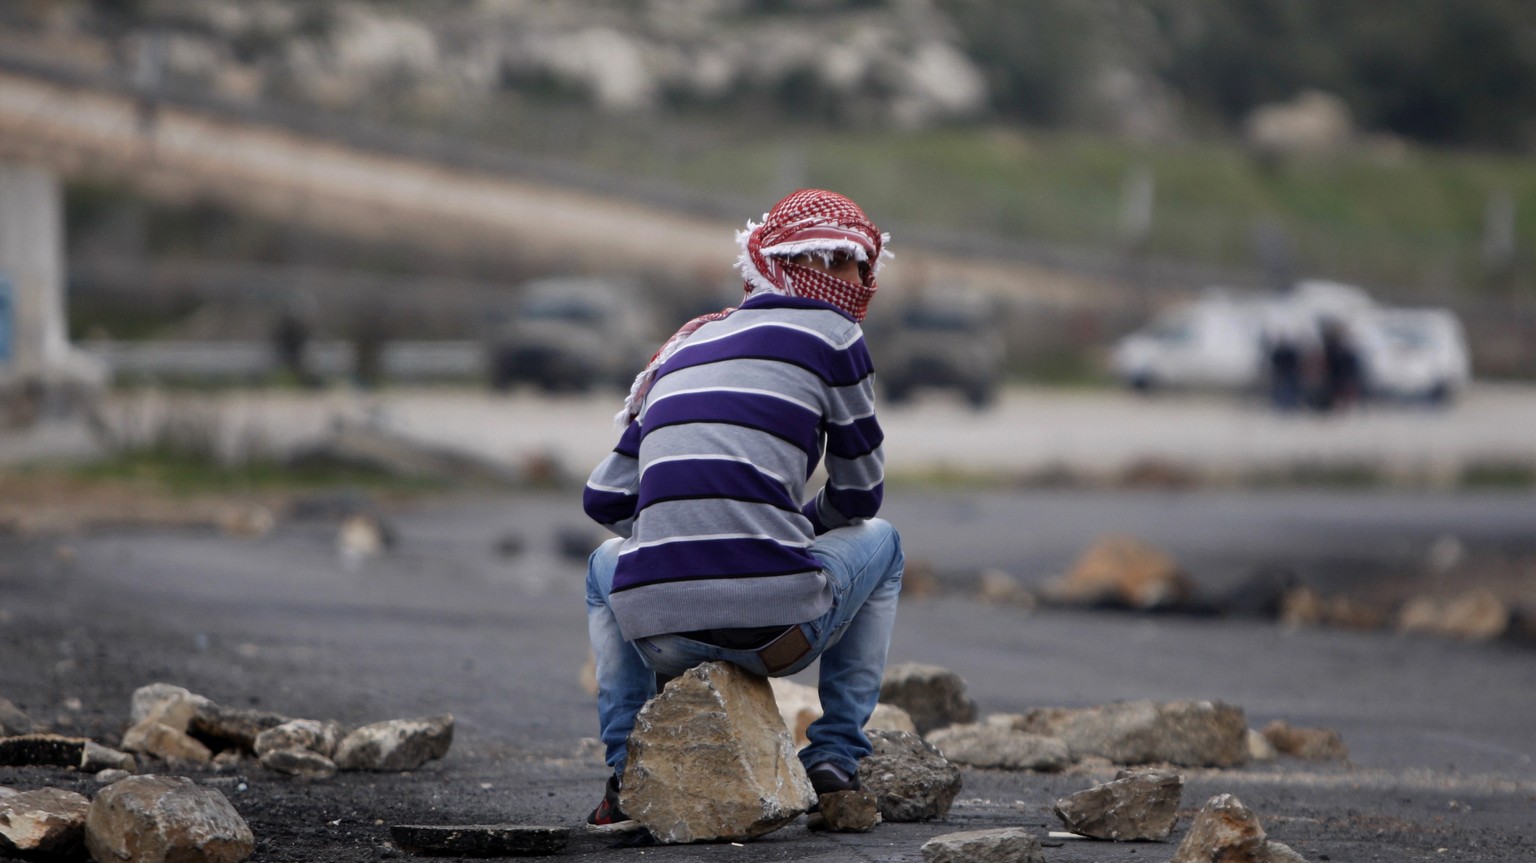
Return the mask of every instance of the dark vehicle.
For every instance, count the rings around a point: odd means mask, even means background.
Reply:
[[[921,297],[896,308],[894,313],[878,321],[872,329],[878,375],[886,398],[893,402],[905,401],[919,388],[958,389],[970,405],[979,409],[992,403],[999,389],[1005,350],[992,305],[981,298],[967,294]]]
[[[498,390],[507,390],[521,382],[531,383],[548,392],[580,392],[603,386],[626,389],[657,347],[655,332],[637,286],[626,283],[576,278],[560,278],[533,282],[524,287],[521,298],[511,313],[493,322],[486,337],[491,384]]]

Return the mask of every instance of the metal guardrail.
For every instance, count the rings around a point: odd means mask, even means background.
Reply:
[[[88,341],[77,345],[87,353],[103,360],[117,379],[228,381],[250,381],[268,377],[280,371],[280,362],[272,343],[252,341],[164,341],[156,342]],[[484,379],[487,370],[483,347],[474,341],[393,341],[381,346],[381,373],[387,380],[407,382]],[[335,339],[311,343],[305,351],[306,369],[321,379],[342,379],[355,375],[357,363],[356,345]]]

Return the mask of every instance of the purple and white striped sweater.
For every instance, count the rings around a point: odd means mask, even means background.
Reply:
[[[631,640],[657,634],[713,628],[785,625],[816,618],[831,604],[831,589],[810,550],[816,534],[876,515],[883,493],[883,436],[874,412],[873,367],[859,324],[828,303],[771,294],[755,294],[730,316],[701,326],[660,369],[639,417],[628,425],[614,451],[593,471],[584,492],[587,515],[624,537],[610,602],[624,636]],[[810,477],[824,456],[828,480],[812,499],[803,503]]]

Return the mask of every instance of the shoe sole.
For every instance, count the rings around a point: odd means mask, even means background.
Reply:
[[[585,824],[585,828],[588,833],[603,835],[634,832],[645,828],[636,820],[627,820],[604,825],[590,824]]]

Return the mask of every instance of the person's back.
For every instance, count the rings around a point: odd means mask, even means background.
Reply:
[[[727,661],[755,675],[783,677],[818,661],[823,716],[810,726],[800,757],[817,794],[858,788],[857,763],[872,750],[862,729],[876,705],[900,589],[903,560],[898,534],[877,517],[883,491],[883,436],[874,409],[873,366],[860,328],[886,239],[851,200],[827,191],[801,189],[738,235],[746,298],[740,307],[692,319],[665,343],[637,378],[618,420],[625,426],[618,445],[590,476],[583,498],[587,514],[619,535],[593,552],[587,574],[588,625],[596,662],[600,730],[612,773],[603,801],[587,819],[597,829],[628,827],[618,798],[635,716],[664,680],[702,662]],[[828,481],[807,501],[807,482],[823,462]]]
[[[705,324],[660,368],[644,410],[618,447],[637,451],[639,482],[637,500],[632,503],[605,489],[623,478],[596,471],[586,496],[589,511],[601,521],[632,507],[638,515],[620,554],[611,603],[626,638],[713,628],[763,626],[813,618],[824,611],[829,601],[827,584],[810,549],[817,532],[877,513],[881,500],[881,432],[874,418],[872,366],[858,323],[823,302],[766,294],[750,299],[726,318]],[[806,483],[825,449],[832,478],[822,513],[802,512]]]

